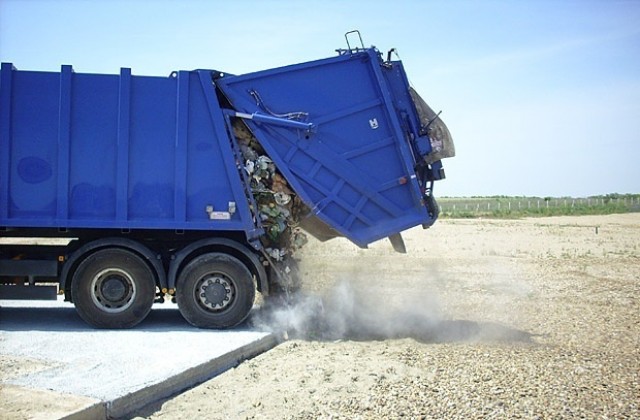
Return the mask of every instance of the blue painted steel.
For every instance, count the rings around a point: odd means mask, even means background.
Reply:
[[[384,63],[375,49],[344,53],[337,57],[239,76],[223,77],[215,81],[237,111],[248,114],[271,113],[278,115],[297,115],[302,122],[316,124],[316,132],[311,135],[302,131],[248,119],[247,124],[295,190],[312,210],[312,214],[343,235],[361,246],[417,225],[430,225],[435,221],[424,205],[424,181],[416,175],[416,165],[421,158],[412,147],[420,122],[409,94],[409,88],[403,68],[398,62]]]
[[[416,174],[423,155],[430,152],[430,144],[417,138],[420,124],[401,62],[383,62],[376,49],[346,51],[336,57],[238,76],[227,75],[211,80],[221,74],[208,70],[174,72],[169,78],[135,76],[124,67],[119,75],[75,74],[70,66],[63,66],[61,72],[18,71],[9,63],[3,63],[0,83],[0,227],[160,229],[244,231],[250,242],[263,233],[250,211],[252,201],[228,123],[231,116],[243,118],[287,180],[311,210],[311,215],[361,246],[417,225],[431,225],[434,219],[424,205],[425,181]],[[216,215],[228,210],[231,201],[237,210],[226,220],[210,220],[206,207],[212,207]],[[221,109],[216,90],[220,88],[234,109]]]
[[[0,69],[0,220],[8,220],[9,187],[10,171],[9,158],[11,151],[11,111],[12,83],[14,68],[11,63],[2,63]]]
[[[159,229],[245,231],[250,240],[262,233],[255,226],[239,171],[209,71],[177,72],[173,78],[132,76],[130,69],[122,69],[119,75],[75,74],[70,66],[63,66],[61,73],[18,71],[8,62],[2,66],[0,90],[0,227],[19,227]],[[234,202],[236,210],[227,220],[210,220],[206,207],[211,206],[215,212],[228,212],[230,202]]]

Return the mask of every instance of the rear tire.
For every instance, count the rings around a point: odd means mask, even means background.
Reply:
[[[198,257],[191,261],[180,273],[177,284],[176,293],[176,299],[180,312],[189,323],[200,328],[230,328],[236,326],[246,319],[252,309],[255,297],[255,288],[252,276],[247,267],[234,257],[225,254],[215,253],[209,253]]]
[[[77,311],[81,318],[91,325],[98,328],[130,328],[141,322],[149,313],[155,297],[155,278],[152,271],[142,258],[130,251],[118,248],[109,248],[100,250],[88,256],[82,261],[73,275],[71,287],[72,297]]]

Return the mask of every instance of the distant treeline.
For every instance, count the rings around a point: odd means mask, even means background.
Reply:
[[[524,196],[452,197],[439,197],[440,217],[461,218],[490,217],[499,218],[538,217],[566,215],[591,215],[636,212],[640,212],[640,194],[624,194],[613,193],[609,194],[581,198],[569,197],[528,197]]]

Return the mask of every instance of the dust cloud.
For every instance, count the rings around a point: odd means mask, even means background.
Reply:
[[[362,288],[357,288],[347,280],[339,282],[323,296],[302,292],[298,292],[278,304],[273,303],[266,305],[253,319],[253,324],[257,327],[273,331],[287,331],[290,337],[305,339],[330,340],[350,339],[355,340],[367,340],[393,338],[416,335],[420,331],[431,328],[439,322],[439,308],[435,300],[427,301],[423,298],[407,297],[400,302],[392,296],[388,296],[383,292]]]
[[[493,323],[446,319],[434,294],[427,291],[415,291],[408,294],[406,290],[400,295],[391,293],[387,290],[381,289],[357,287],[353,282],[342,280],[322,296],[300,291],[277,303],[273,302],[263,305],[259,311],[252,316],[251,322],[254,327],[271,332],[287,332],[289,338],[324,341],[347,340],[364,341],[409,338],[424,342],[482,341],[530,341],[531,334]]]

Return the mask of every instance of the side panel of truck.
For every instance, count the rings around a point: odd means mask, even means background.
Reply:
[[[70,66],[63,66],[61,73],[18,71],[5,64],[2,70],[1,92],[0,171],[0,226],[73,228],[166,229],[235,230],[254,231],[244,186],[235,163],[235,157],[211,80],[210,72],[177,72],[167,78],[134,76],[125,68],[119,75],[76,74]]]

